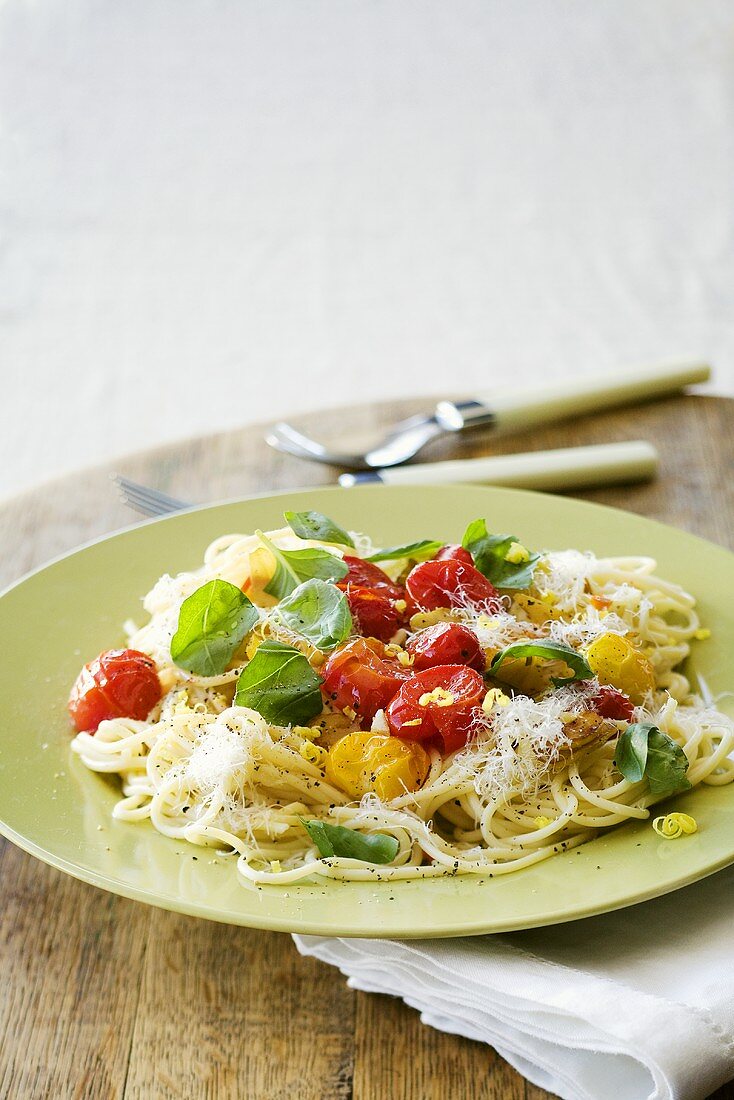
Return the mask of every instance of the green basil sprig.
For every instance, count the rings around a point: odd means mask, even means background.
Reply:
[[[297,536],[306,539],[321,541],[342,546],[354,547],[354,543],[350,535],[330,518],[317,511],[307,511],[303,512],[285,511],[284,516],[286,521]]]
[[[508,589],[523,589],[529,587],[532,582],[534,568],[541,556],[533,552],[527,561],[515,563],[506,560],[506,556],[513,544],[519,541],[513,535],[503,534],[488,534],[485,519],[478,519],[469,524],[463,537],[462,546],[472,554],[476,568],[497,587]]]
[[[251,708],[259,713],[269,722],[276,725],[304,724],[320,713],[323,708],[323,701],[320,690],[322,680],[311,667],[306,657],[295,648],[272,640],[266,640],[258,648],[253,658],[243,670],[238,681],[233,705]]]
[[[295,590],[301,583],[314,577],[324,580],[339,580],[348,574],[348,567],[341,558],[326,550],[315,548],[287,551],[276,546],[260,530],[255,533],[260,540],[272,553],[276,562],[276,572],[265,588],[266,592],[280,600]]]
[[[259,618],[258,610],[237,586],[221,579],[215,579],[203,585],[183,601],[180,609],[177,629],[172,639],[170,648],[172,660],[179,667],[201,676],[214,676],[224,672],[247,634],[252,630]]]
[[[301,819],[303,825],[310,837],[316,845],[322,857],[338,856],[355,859],[374,864],[389,864],[395,857],[399,848],[398,840],[391,835],[380,833],[368,835],[351,829],[317,820],[308,821]]]
[[[444,544],[440,541],[434,540],[421,540],[412,543],[385,548],[378,551],[367,557],[366,560],[372,563],[404,559],[412,559],[418,561],[425,561],[434,557]]]
[[[594,674],[591,668],[583,656],[575,651],[568,645],[548,639],[541,639],[534,641],[519,641],[510,644],[496,654],[491,663],[488,670],[488,675],[494,675],[505,660],[526,657],[536,657],[551,661],[556,660],[562,661],[572,670],[573,676],[556,681],[557,685],[577,680],[584,680],[591,679]]]
[[[352,630],[352,618],[345,594],[333,584],[317,578],[313,578],[300,585],[288,596],[281,601],[273,613],[274,618],[280,621],[290,630],[304,637],[318,649],[326,651],[333,649],[348,638]]]
[[[691,784],[686,775],[690,763],[681,747],[655,725],[643,723],[629,724],[619,738],[615,754],[614,763],[623,776],[631,782],[637,782],[646,776],[652,795],[660,797],[689,789]]]

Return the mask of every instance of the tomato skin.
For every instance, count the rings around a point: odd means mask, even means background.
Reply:
[[[406,582],[407,591],[412,600],[421,610],[428,611],[441,607],[478,606],[489,611],[498,611],[501,607],[501,600],[496,588],[474,566],[455,559],[445,559],[425,562],[415,566],[408,576]]]
[[[634,714],[634,707],[629,697],[616,688],[604,685],[600,688],[590,700],[590,704],[596,713],[603,717],[615,720],[623,720],[632,721]]]
[[[405,682],[387,707],[386,714],[391,734],[404,739],[422,741],[436,737],[447,754],[466,744],[486,690],[483,679],[478,672],[463,665],[443,665],[430,668],[418,673]],[[439,699],[421,704],[420,698],[437,690],[450,693],[454,699],[447,705]]]
[[[106,650],[82,669],[71,691],[68,703],[69,713],[77,730],[94,733],[103,720],[121,717],[144,720],[161,698],[162,690],[154,661],[146,654],[133,649]]]
[[[386,642],[395,634],[400,624],[400,615],[395,608],[393,600],[388,597],[382,589],[372,589],[351,583],[342,587],[345,592],[355,626],[361,634]]]
[[[340,710],[349,707],[355,711],[363,727],[371,722],[378,710],[385,708],[404,682],[409,673],[396,661],[392,661],[386,656],[384,644],[374,639],[354,638],[330,656],[323,670],[323,691],[329,700]]]
[[[486,668],[486,658],[475,633],[468,628],[458,623],[442,622],[422,630],[411,638],[406,644],[405,648],[413,657],[413,668],[418,671],[439,665],[464,665],[480,672]]]
[[[461,562],[467,565],[474,566],[474,561],[470,552],[463,547],[457,544],[447,544],[440,549],[433,560],[453,560]]]
[[[367,588],[380,590],[394,599],[400,599],[404,594],[403,589],[392,581],[386,573],[377,565],[360,558],[344,554],[343,561],[348,567],[348,574],[339,582],[338,587],[345,588],[351,584]]]

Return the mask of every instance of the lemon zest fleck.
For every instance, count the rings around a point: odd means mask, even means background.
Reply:
[[[696,640],[706,640],[711,637],[711,630],[708,628],[700,628],[695,631],[694,636]]]
[[[445,707],[453,705],[455,701],[455,696],[449,691],[439,686],[428,692],[422,694],[418,701],[420,706],[425,707],[431,705],[435,705],[439,707]]]
[[[482,703],[482,709],[485,714],[490,714],[494,706],[507,707],[511,701],[509,697],[499,688],[492,688],[487,691]]]
[[[513,541],[510,546],[505,556],[506,561],[513,564],[518,564],[528,561],[530,556],[529,552],[525,546],[518,542]]]
[[[544,828],[552,823],[552,819],[544,815],[539,815],[535,817],[534,822],[536,828],[540,829]]]
[[[307,740],[312,741],[320,736],[321,730],[317,727],[311,727],[299,725],[295,725],[292,732]]]
[[[174,714],[179,714],[188,712],[192,710],[189,702],[188,693],[185,688],[176,694],[174,704],[172,709]]]
[[[316,745],[309,741],[305,741],[299,750],[300,756],[308,762],[321,766],[328,755],[328,751],[323,747]]]
[[[689,815],[677,811],[655,818],[652,824],[655,832],[665,839],[675,839],[683,835],[689,835],[695,833],[698,828],[697,822]]]

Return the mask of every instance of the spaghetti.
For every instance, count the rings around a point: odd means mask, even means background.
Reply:
[[[315,875],[352,880],[391,880],[461,874],[505,875],[584,843],[606,827],[650,817],[650,806],[667,794],[653,768],[676,758],[682,786],[726,784],[734,778],[734,722],[697,694],[680,668],[702,631],[691,595],[655,574],[655,561],[646,557],[601,558],[571,550],[533,555],[507,536],[503,556],[463,549],[439,575],[462,582],[431,599],[410,577],[436,576],[451,556],[417,563],[409,554],[383,561],[385,583],[361,584],[373,546],[364,535],[349,535],[350,547],[284,529],[261,536],[224,535],[210,545],[200,570],[160,579],[143,603],[151,618],[142,628],[127,623],[130,649],[153,659],[162,697],[144,718],[117,713],[76,734],[71,747],[91,771],[120,775],[123,793],[113,813],[121,821],[146,822],[168,836],[234,853],[241,876],[256,884],[293,882]],[[256,619],[220,672],[203,674],[177,664],[171,654],[186,602],[214,580],[236,586],[257,609]],[[311,719],[274,722],[254,706],[241,704],[243,676],[267,643],[278,658],[287,650],[305,659],[321,687]],[[336,561],[342,575],[309,581],[309,595],[326,596],[333,621],[340,621],[342,595],[351,614],[342,642],[319,648],[307,626],[300,633],[279,589],[291,587],[291,603],[308,584],[277,570],[302,569],[288,554],[318,550],[312,562]],[[390,703],[359,712],[338,692],[329,691],[341,654],[368,632],[368,643],[394,677]],[[469,632],[479,645],[463,677],[482,684],[481,697],[460,708],[456,674],[418,696],[410,681],[459,667],[459,661],[418,672],[418,654],[435,635],[443,646],[455,626]],[[314,841],[313,822],[394,840],[388,862],[324,853]],[[364,619],[384,610],[377,597],[391,608],[375,628],[393,631],[381,639],[364,629]],[[369,762],[378,750],[382,777],[403,776],[397,788],[381,787]],[[524,587],[505,587],[514,560],[516,573],[527,567]],[[397,695],[411,702],[418,717],[405,719]],[[485,588],[471,589],[480,564]],[[358,745],[363,758],[351,760],[346,749]]]

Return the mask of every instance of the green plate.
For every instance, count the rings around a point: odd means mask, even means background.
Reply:
[[[700,788],[675,799],[675,807],[696,815],[699,833],[674,842],[659,839],[648,823],[627,824],[575,850],[502,878],[464,877],[378,884],[323,881],[258,889],[241,883],[232,860],[163,836],[147,824],[116,823],[110,816],[119,791],[115,781],[88,772],[69,749],[71,733],[65,707],[69,689],[82,663],[122,640],[121,622],[131,616],[140,618],[140,600],[161,574],[197,567],[207,544],[218,534],[281,526],[283,508],[322,510],[350,529],[365,530],[384,546],[427,536],[457,541],[469,519],[485,515],[493,529],[512,531],[531,547],[591,549],[599,554],[648,554],[658,558],[660,573],[696,594],[703,621],[712,628],[713,638],[696,646],[695,665],[715,694],[734,688],[734,554],[692,536],[627,513],[569,499],[504,489],[450,486],[309,490],[216,505],[140,525],[87,546],[25,578],[0,597],[0,699],[0,832],[29,852],[65,872],[110,891],[176,911],[230,923],[286,931],[345,936],[421,937],[475,934],[558,923],[622,907],[677,889],[734,862],[734,787]]]

